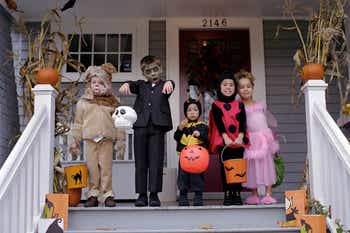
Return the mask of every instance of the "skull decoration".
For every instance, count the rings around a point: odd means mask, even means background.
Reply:
[[[128,106],[119,106],[115,111],[112,116],[113,120],[114,120],[114,124],[116,128],[132,128],[133,124],[135,123],[137,119],[137,115],[133,108],[132,108]]]

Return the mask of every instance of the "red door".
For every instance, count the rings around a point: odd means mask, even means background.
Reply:
[[[217,80],[223,71],[229,70],[233,72],[237,72],[241,69],[251,70],[249,36],[249,29],[240,29],[238,30],[180,30],[180,86],[181,104],[185,101],[187,97],[188,81],[199,83],[201,92],[213,95]],[[211,155],[210,165],[208,170],[205,174],[205,192],[218,192],[222,191],[218,155]],[[204,120],[207,120],[207,115],[210,109],[209,105],[204,103],[202,98],[203,111],[202,116]],[[181,107],[180,115],[180,119],[184,119],[183,110]]]

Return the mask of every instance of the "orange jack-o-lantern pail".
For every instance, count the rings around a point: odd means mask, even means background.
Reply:
[[[199,174],[202,173],[207,170],[209,163],[209,154],[207,150],[204,147],[196,145],[190,145],[192,146],[187,146],[183,148],[180,154],[180,165],[183,170],[189,173]]]
[[[86,165],[73,165],[75,166],[64,167],[67,184],[68,189],[77,188],[82,188],[87,186],[87,169]]]
[[[247,161],[244,159],[231,159],[223,161],[224,165],[225,174],[227,183],[229,184],[236,183],[243,183],[247,182],[247,176],[246,172],[247,166]]]

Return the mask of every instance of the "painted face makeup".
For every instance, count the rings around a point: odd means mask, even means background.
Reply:
[[[145,65],[143,69],[143,74],[146,78],[148,81],[152,82],[156,82],[160,79],[160,75],[162,72],[161,66],[157,63],[155,62],[148,65]]]
[[[197,105],[195,104],[190,104],[188,107],[187,112],[186,114],[188,119],[192,121],[197,120],[199,116],[199,110]]]

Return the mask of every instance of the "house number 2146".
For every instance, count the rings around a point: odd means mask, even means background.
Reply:
[[[210,27],[208,28],[217,27],[226,27],[227,25],[227,20],[226,18],[220,19],[211,19],[206,18],[202,19],[202,27]]]

